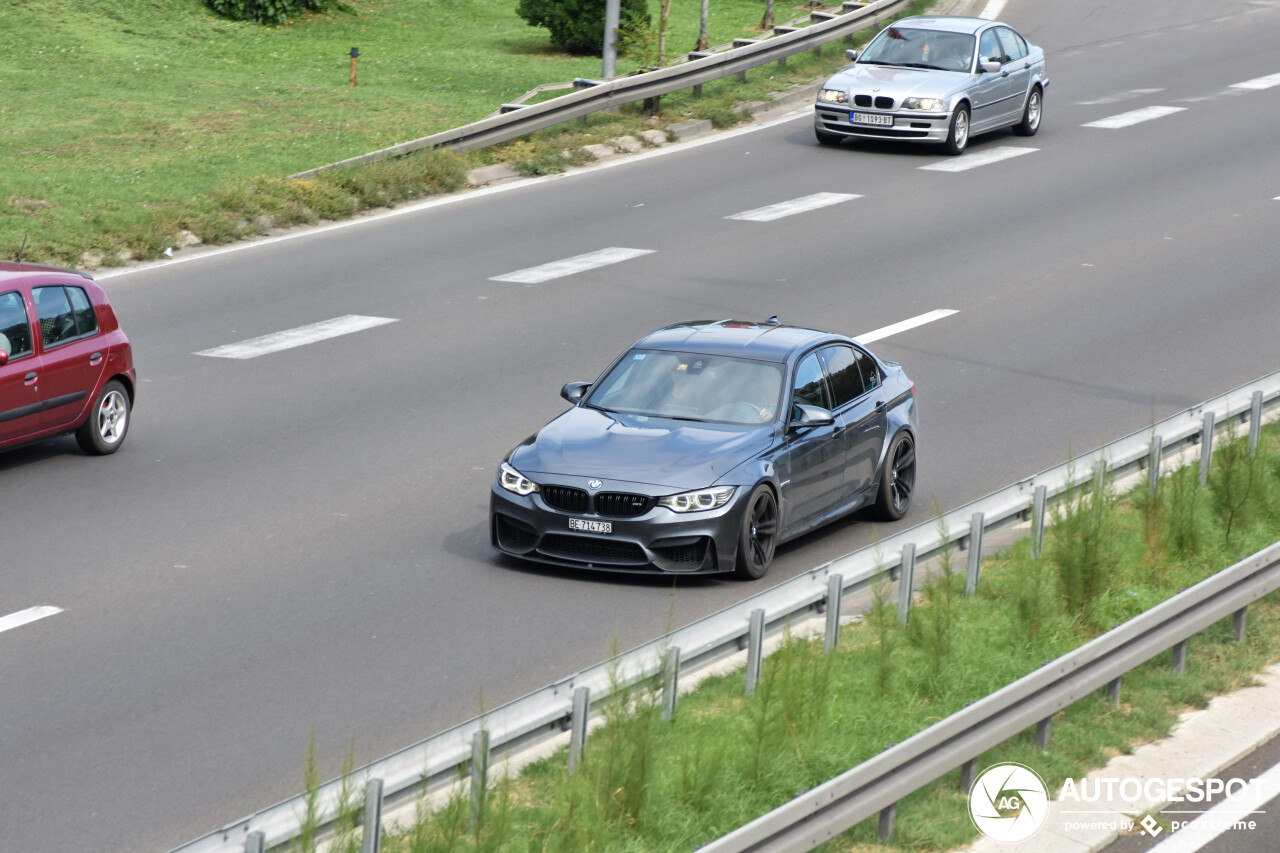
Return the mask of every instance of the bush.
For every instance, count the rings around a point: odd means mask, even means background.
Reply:
[[[516,13],[532,26],[548,29],[552,45],[571,54],[601,56],[603,52],[605,11],[606,0],[520,0]],[[621,0],[619,29],[624,31],[648,26],[649,16],[645,0]]]
[[[322,12],[342,6],[339,0],[204,0],[207,6],[221,16],[238,20],[249,20],[264,24],[274,25],[284,23],[288,18],[308,12]]]

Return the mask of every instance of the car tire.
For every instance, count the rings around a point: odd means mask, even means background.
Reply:
[[[1013,126],[1013,131],[1016,135],[1027,137],[1034,136],[1038,130],[1041,122],[1043,106],[1043,94],[1040,86],[1033,86],[1028,96],[1020,123]]]
[[[949,155],[956,156],[961,155],[967,146],[969,138],[969,124],[970,114],[967,106],[962,105],[955,110],[951,120],[946,141],[942,143],[943,150]]]
[[[820,130],[815,128],[815,136],[819,144],[826,146],[837,145],[841,139],[839,135]]]
[[[735,572],[741,577],[752,580],[762,578],[767,572],[776,548],[779,528],[779,518],[777,501],[772,490],[768,485],[761,483],[754,488],[746,503],[740,529]]]
[[[75,432],[76,441],[85,452],[94,455],[106,455],[115,452],[123,442],[128,429],[130,417],[130,398],[123,384],[114,378],[104,385],[94,402],[87,419]]]
[[[896,521],[902,518],[910,508],[916,477],[916,457],[914,439],[910,433],[903,430],[896,435],[890,445],[882,471],[873,513],[874,517],[882,521]]]

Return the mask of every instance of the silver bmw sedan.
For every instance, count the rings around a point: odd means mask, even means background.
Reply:
[[[833,76],[819,92],[815,106],[815,132],[818,142],[829,145],[848,138],[937,143],[950,155],[963,153],[971,136],[1008,127],[1021,136],[1033,136],[1041,124],[1044,90],[1048,84],[1044,52],[1005,23],[976,18],[941,16],[905,18],[882,30],[862,52],[845,51],[853,63]]]

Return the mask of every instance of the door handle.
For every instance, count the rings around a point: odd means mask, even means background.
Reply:
[[[91,366],[95,366],[101,362],[103,358],[102,352],[94,352],[90,357],[90,362]]]
[[[38,376],[37,372],[31,371],[25,375],[24,380],[25,384],[30,385],[34,383],[37,380]]]

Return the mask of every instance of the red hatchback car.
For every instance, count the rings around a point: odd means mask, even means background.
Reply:
[[[98,455],[115,452],[125,438],[137,388],[130,343],[121,328],[104,290],[88,274],[36,264],[0,261],[0,450],[71,431],[84,451]]]

